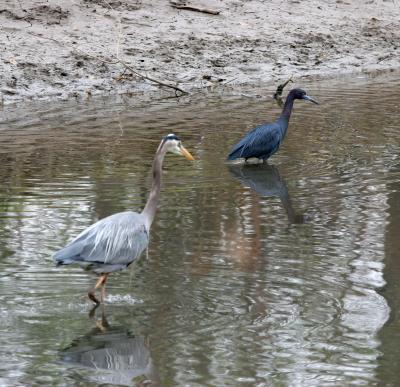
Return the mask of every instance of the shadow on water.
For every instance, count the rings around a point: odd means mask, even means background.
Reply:
[[[296,213],[293,207],[291,199],[286,182],[280,173],[278,167],[273,165],[265,164],[247,165],[233,164],[228,167],[233,177],[240,181],[243,186],[249,188],[264,197],[279,197],[287,215],[289,223],[294,224],[301,224],[306,223],[308,219],[306,215]]]
[[[87,379],[97,383],[130,386],[159,386],[159,376],[157,371],[154,366],[151,356],[149,345],[149,338],[144,336],[137,336],[124,326],[120,325],[109,325],[104,306],[101,306],[99,311],[97,307],[93,308],[89,314],[89,318],[93,320],[95,325],[88,333],[73,340],[71,344],[59,353],[61,362],[67,364],[94,371],[87,374]],[[96,314],[101,315],[96,318]]]

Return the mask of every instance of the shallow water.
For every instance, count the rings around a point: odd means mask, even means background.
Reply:
[[[141,103],[128,98],[3,109],[0,127],[0,327],[0,385],[61,385],[94,386],[104,383],[126,385],[185,385],[240,386],[396,385],[398,381],[400,334],[400,264],[398,231],[400,227],[400,133],[399,129],[400,81],[394,75],[302,83],[309,93],[321,102],[320,106],[297,101],[285,143],[267,166],[227,166],[224,160],[231,146],[249,128],[278,114],[279,108],[269,99],[251,98],[228,90],[182,99]],[[178,134],[197,159],[193,164],[171,154],[165,160],[161,203],[152,231],[148,256],[131,270],[110,276],[106,308],[89,314],[91,306],[85,293],[97,278],[76,267],[54,268],[51,255],[79,232],[97,219],[122,210],[143,208],[147,196],[152,158],[161,136],[171,132]],[[266,94],[266,90],[242,90],[244,95]]]

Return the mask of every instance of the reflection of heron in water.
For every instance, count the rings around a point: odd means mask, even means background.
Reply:
[[[246,165],[234,164],[228,166],[232,175],[241,182],[243,186],[250,188],[261,196],[266,197],[279,197],[284,207],[288,217],[289,223],[300,224],[305,223],[306,220],[304,215],[300,214],[296,214],[293,208],[287,186],[284,180],[281,176],[277,167],[273,165],[265,164]]]
[[[60,352],[60,357],[62,362],[82,367],[86,369],[93,369],[94,371],[88,378],[92,381],[103,384],[113,384],[129,386],[159,386],[159,378],[152,361],[149,347],[148,338],[141,336],[136,336],[130,333],[128,329],[121,326],[109,326],[103,308],[102,318],[96,322],[96,327],[84,336],[78,338],[73,341],[70,346]]]

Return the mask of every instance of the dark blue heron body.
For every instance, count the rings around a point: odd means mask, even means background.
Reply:
[[[244,138],[235,145],[228,156],[228,160],[234,160],[242,158],[246,160],[250,158],[256,158],[266,160],[278,150],[286,134],[295,98],[296,99],[302,99],[317,103],[315,100],[308,96],[304,90],[300,89],[292,89],[289,93],[287,97],[281,114],[277,120],[271,123],[266,123],[256,127],[246,134]]]

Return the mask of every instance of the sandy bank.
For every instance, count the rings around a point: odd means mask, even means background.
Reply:
[[[97,94],[126,93],[158,89],[160,86],[133,73],[132,69],[142,74],[188,91],[194,88],[223,84],[255,84],[286,79],[290,76],[296,78],[333,75],[348,72],[399,68],[400,24],[400,6],[397,0],[376,1],[340,0],[302,0],[282,1],[236,0],[192,1],[191,4],[220,12],[216,15],[174,8],[167,0],[72,0],[67,2],[60,0],[4,0],[0,6],[0,41],[1,53],[0,74],[1,78],[0,99],[5,103],[27,99],[86,97]]]

